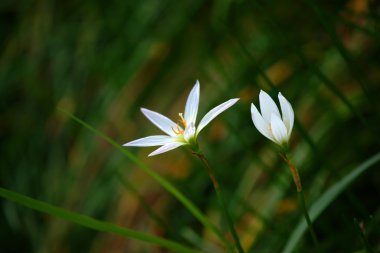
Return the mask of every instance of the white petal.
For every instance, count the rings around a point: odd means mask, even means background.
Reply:
[[[198,79],[196,83],[190,93],[187,100],[184,113],[184,118],[189,125],[192,121],[195,125],[196,121],[196,118],[198,109],[200,92],[200,85]]]
[[[133,146],[140,147],[159,146],[164,145],[170,143],[174,141],[174,138],[170,136],[162,135],[158,135],[154,136],[150,136],[142,138],[123,144],[123,146]]]
[[[212,120],[221,113],[226,110],[233,105],[240,99],[238,98],[233,98],[235,99],[231,99],[217,106],[211,110],[203,117],[198,126],[196,134],[200,134],[199,133],[205,126],[209,124],[211,120]]]
[[[142,113],[154,124],[163,131],[169,135],[175,137],[176,135],[173,130],[173,128],[175,129],[177,125],[171,120],[165,116],[159,113],[143,108],[141,108]]]
[[[287,129],[287,133],[289,137],[291,134],[294,122],[294,113],[293,109],[291,105],[281,93],[279,93],[278,96],[280,103],[282,115],[282,119]]]
[[[191,123],[191,124],[187,126],[185,130],[183,135],[185,140],[188,141],[189,141],[189,139],[195,136],[196,129],[193,123]]]
[[[148,155],[148,156],[152,156],[157,155],[162,153],[167,152],[176,148],[180,146],[185,145],[185,143],[178,142],[174,142],[172,143],[166,144],[157,149]]]
[[[277,143],[280,145],[288,141],[287,129],[282,121],[277,115],[273,114],[272,113],[271,121],[271,125],[272,133],[276,143]]]
[[[261,115],[254,104],[251,104],[251,112],[252,120],[255,126],[259,132],[269,139],[273,141],[274,141],[273,135],[272,134],[269,128],[270,127],[270,123],[266,123]]]
[[[271,122],[271,115],[273,114],[279,117],[280,117],[280,114],[277,106],[271,97],[265,92],[261,90],[259,96],[260,104],[260,108],[261,114],[266,122],[268,123]]]

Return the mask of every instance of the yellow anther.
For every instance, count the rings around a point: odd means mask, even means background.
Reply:
[[[180,120],[179,121],[176,126],[176,128],[174,128],[172,127],[173,132],[177,135],[180,135],[184,133],[184,130],[183,129],[186,129],[187,123],[185,119],[184,118],[182,113],[179,113]],[[183,128],[182,130],[181,125]]]
[[[177,124],[176,128],[174,128],[172,127],[173,132],[177,135],[183,134],[184,132],[184,130],[180,128],[181,127]]]
[[[181,121],[179,122],[184,126],[182,127],[186,128],[187,124],[186,120],[184,118],[182,113],[179,113],[179,116]]]

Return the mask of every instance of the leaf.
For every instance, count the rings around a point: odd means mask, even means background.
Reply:
[[[332,186],[318,199],[314,203],[309,210],[310,218],[312,222],[316,220],[321,214],[353,181],[373,165],[379,161],[380,161],[380,153],[377,154],[368,159],[354,169],[348,174],[339,181]],[[307,229],[306,221],[302,217],[296,227],[293,231],[282,253],[288,253],[293,252],[300,239]]]
[[[207,228],[214,232],[218,237],[225,245],[229,247],[229,242],[225,239],[223,235],[217,227],[209,221],[207,217],[186,197],[169,182],[158,174],[152,169],[123,147],[115,141],[106,135],[85,122],[69,112],[63,109],[59,108],[60,112],[61,111],[78,123],[106,141],[111,145],[123,153],[128,159],[139,167],[143,170],[149,175],[159,184],[176,198],[180,202]]]
[[[158,245],[178,252],[199,253],[200,251],[189,248],[176,242],[139,232],[118,226],[111,223],[100,221],[91,217],[73,212],[50,204],[42,201],[37,200],[21,194],[0,187],[0,196],[10,201],[12,201],[22,205],[49,215],[61,218],[68,221],[102,232],[106,232],[118,235],[124,237],[132,238],[138,240]]]

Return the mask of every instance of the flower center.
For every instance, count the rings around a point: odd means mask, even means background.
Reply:
[[[183,118],[183,114],[181,113],[179,113],[179,116],[180,118],[176,126],[176,128],[174,128],[172,127],[173,132],[177,135],[180,135],[184,133],[184,130],[182,129],[186,129],[187,123],[185,119]]]

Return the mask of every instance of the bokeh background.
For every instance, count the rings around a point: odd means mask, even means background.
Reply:
[[[249,252],[281,252],[302,215],[298,206],[295,188],[287,167],[278,154],[278,148],[255,129],[250,117],[250,102],[258,103],[259,90],[263,89],[276,98],[279,91],[291,102],[297,116],[291,140],[291,148],[302,178],[308,205],[312,204],[327,189],[379,151],[380,103],[380,2],[373,0],[323,0],[183,1],[161,0],[127,1],[97,1],[5,0],[0,2],[0,142],[0,186],[43,201],[125,227],[177,241],[191,247],[203,246],[204,252],[223,252],[223,245],[191,215],[185,207],[142,170],[116,149],[57,109],[61,108],[72,113],[121,144],[131,140],[161,132],[141,114],[139,108],[144,107],[160,112],[175,120],[183,109],[188,94],[197,79],[201,82],[200,112],[197,119],[214,106],[232,97],[241,97],[239,103],[221,115],[199,134],[199,143],[218,175],[243,246]],[[170,252],[154,245],[88,229],[60,219],[48,216],[6,200],[0,199],[0,252]],[[321,243],[321,252],[380,252],[380,165],[376,164],[353,182],[342,194],[329,205],[315,222],[315,228]],[[156,157],[146,158],[153,148],[128,148],[141,160],[171,182],[205,213],[210,220],[228,234],[212,185],[203,167],[186,149],[178,149]],[[315,252],[311,239],[306,233],[294,252]]]

